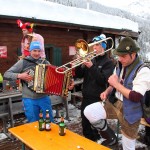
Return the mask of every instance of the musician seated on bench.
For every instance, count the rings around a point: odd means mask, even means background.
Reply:
[[[46,60],[44,58],[44,60],[40,57],[41,51],[41,45],[39,41],[35,41],[31,42],[29,50],[30,50],[30,56],[28,56],[24,59],[19,60],[17,63],[16,63],[9,69],[4,73],[4,78],[7,80],[13,80],[20,79],[22,84],[22,97],[23,105],[26,117],[27,117],[28,122],[33,122],[38,120],[39,118],[39,113],[41,109],[43,112],[43,116],[45,117],[46,110],[49,110],[49,114],[50,116],[51,122],[53,122],[53,118],[51,102],[50,98],[47,94],[43,93],[37,93],[28,87],[28,82],[32,83],[33,78],[33,74],[32,76],[30,71],[30,74],[29,71],[31,68],[35,68],[36,65],[41,64],[51,64]]]

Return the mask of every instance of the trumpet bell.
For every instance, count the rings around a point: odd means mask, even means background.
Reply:
[[[77,52],[81,57],[85,57],[88,53],[88,43],[84,40],[82,39],[78,39],[75,44],[75,49],[76,47]]]

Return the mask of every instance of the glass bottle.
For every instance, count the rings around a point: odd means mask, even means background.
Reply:
[[[42,110],[40,110],[39,117],[39,122],[38,120],[39,125],[39,129],[40,131],[44,131],[45,129],[45,124],[43,116],[43,114]]]
[[[64,122],[64,113],[62,111],[61,116],[59,126],[59,134],[60,136],[64,136],[66,133],[66,126]]]
[[[10,85],[9,81],[6,81],[6,91],[10,90]]]
[[[49,115],[49,110],[46,110],[46,114],[45,125],[45,129],[46,131],[50,131],[51,129],[51,123]]]
[[[20,80],[18,78],[16,81],[16,90],[19,91],[19,84]]]

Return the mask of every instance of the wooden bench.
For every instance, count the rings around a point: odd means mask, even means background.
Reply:
[[[6,122],[9,115],[9,113],[2,113],[1,115],[0,113],[0,118],[2,121],[3,133],[5,133],[6,135],[7,131],[7,123]]]
[[[80,90],[82,89],[83,79],[76,79],[74,82],[74,86],[73,90],[71,94],[72,100],[74,105],[76,106],[76,98],[79,98],[81,101],[83,97],[82,95],[82,92],[81,91],[76,91],[76,87],[79,86],[81,86],[81,89]]]
[[[14,139],[14,137],[13,137],[8,133],[7,122],[10,118],[10,123],[12,128],[14,125],[14,121],[13,116],[20,113],[23,113],[24,111],[22,107],[22,103],[21,96],[22,98],[21,94],[18,96],[11,98],[9,98],[12,96],[10,92],[10,96],[11,95],[10,97],[8,93],[8,95],[6,95],[3,93],[2,92],[0,99],[0,118],[2,121],[2,126],[3,130],[2,128],[3,133],[11,139]],[[10,104],[9,100],[10,102],[11,100],[11,106]]]
[[[57,104],[58,105],[59,104],[63,104],[66,110],[66,119],[69,120],[69,113],[68,102],[71,101],[71,92],[69,92],[68,97],[64,98],[60,97],[62,96],[50,95],[50,97],[52,106],[55,106],[56,108],[56,117],[59,117],[58,112]]]
[[[6,135],[7,133],[7,128],[6,121],[10,118],[11,125],[13,128],[14,124],[14,121],[13,116],[19,114],[24,113],[24,111],[22,101],[22,95],[20,94],[19,96],[12,98],[12,105],[10,108],[9,103],[9,93],[3,98],[2,99],[2,95],[1,93],[0,104],[0,119],[2,120],[3,124],[3,131]],[[55,106],[59,104],[64,104],[64,106],[66,110],[66,119],[69,119],[68,105],[68,101],[72,100],[71,99],[71,93],[69,93],[67,98],[65,99],[61,98],[63,97],[52,95],[51,97],[50,95],[52,106]],[[10,111],[11,109],[11,113],[10,115]]]
[[[75,92],[71,93],[71,96],[73,96],[73,103],[76,107],[76,98],[79,98],[81,101],[83,99],[82,92],[83,91],[77,91],[79,92]]]
[[[50,97],[52,106],[54,106],[60,104],[64,104],[66,108],[67,106],[68,108],[68,103],[71,99],[71,94],[69,91],[68,97],[66,99],[61,97],[62,96],[50,95]],[[19,96],[18,99],[12,101],[12,111],[13,115],[20,114],[20,113],[24,113],[22,101],[22,97],[21,95],[19,99]],[[7,113],[9,112],[8,100],[2,99],[0,101],[0,114]]]

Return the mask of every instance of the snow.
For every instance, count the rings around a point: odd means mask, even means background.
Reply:
[[[67,125],[81,123],[81,118],[80,116],[81,110],[76,107],[70,103],[68,104],[69,114],[69,120],[64,119],[66,120],[64,120],[66,124]],[[107,119],[108,123],[111,127],[115,127],[114,128],[115,133],[117,129],[117,121],[119,120],[115,119]],[[148,146],[144,144],[137,140],[136,143],[136,148],[140,148],[144,149]],[[118,143],[120,146],[118,147],[121,147],[122,143],[122,134],[119,134],[118,137],[119,141],[118,139]],[[145,133],[143,131],[145,130],[143,125],[140,125],[139,130],[140,133],[143,134]],[[3,133],[0,133],[0,141],[6,138],[8,137]],[[65,109],[64,107],[60,107],[59,110],[59,115],[63,110],[64,114],[65,112],[66,114]],[[77,133],[82,132],[81,129],[82,128],[78,128],[73,130],[77,132]],[[81,105],[81,101],[78,101],[76,105],[79,106]],[[56,110],[54,109],[53,109],[54,116],[54,118],[56,114]],[[55,120],[57,122],[59,122],[60,118],[57,119],[56,117]],[[26,120],[22,121],[25,123],[26,123]],[[10,124],[6,125],[9,127],[10,127]],[[17,123],[17,120],[16,121]]]
[[[4,133],[0,133],[0,141],[7,138],[7,137]]]
[[[150,60],[150,52],[148,52],[147,54],[146,52],[146,57],[149,62]]]
[[[127,6],[133,2],[138,1],[136,0],[127,0],[123,1],[117,0],[104,0],[106,1],[102,0],[91,0],[96,2],[102,4],[106,6],[117,8],[123,7]]]
[[[65,120],[66,123],[71,123],[76,122],[76,123],[79,122],[80,114],[80,110],[70,103],[69,104],[68,106],[69,110],[69,115],[70,121],[68,122],[68,120]],[[115,119],[107,119],[108,124],[111,126],[115,126],[115,130],[117,130],[117,121],[119,120]],[[148,146],[144,144],[137,140],[136,141],[136,148],[144,148],[144,149]],[[141,126],[140,124],[139,129],[140,134],[144,134],[145,127],[142,125]],[[118,142],[121,146],[122,144],[122,134],[119,134],[118,137],[119,141]],[[81,104],[81,102],[77,102],[77,105],[80,106]],[[63,110],[65,110],[64,108]]]
[[[4,0],[6,1],[0,0],[0,14],[6,16],[19,17],[17,18],[22,17],[36,19],[51,21],[54,21],[64,23],[68,23],[82,25],[93,27],[101,27],[117,29],[121,29],[130,30],[136,32],[138,32],[138,23],[132,21],[128,19],[123,18],[116,16],[109,15],[90,10],[84,9],[83,8],[69,7],[59,4],[47,1],[39,0],[27,0],[23,1],[17,0]]]
[[[0,0],[0,15],[8,16],[13,17],[21,17],[38,19],[43,20],[53,21],[65,23],[69,23],[82,25],[94,27],[103,27],[107,28],[124,29],[132,30],[133,31],[138,32],[138,25],[137,23],[124,18],[108,15],[93,11],[85,9],[77,8],[73,7],[69,7],[62,5],[46,1],[40,0],[27,0],[23,1],[19,0]],[[128,2],[132,2],[128,0],[124,1],[108,0],[107,1],[101,0],[92,0],[94,1],[98,1],[99,3],[118,8],[127,9],[129,5],[131,6],[131,3],[126,3]],[[69,104],[69,117],[70,121],[69,122],[79,122],[80,114],[80,110],[71,104]],[[147,3],[142,3],[141,8],[137,7],[132,7],[133,9],[130,8],[130,12],[131,11],[135,13],[138,11],[141,11],[141,9],[145,8],[145,4],[147,5],[148,7]],[[136,149],[141,147],[143,148],[147,146],[137,141],[136,145]],[[116,124],[116,120],[108,120],[109,124]],[[2,133],[0,135],[0,140],[7,137]],[[140,125],[139,130],[139,132],[144,130],[144,126]],[[121,145],[121,134],[119,134],[119,142]],[[149,9],[144,9],[149,12]],[[134,0],[135,3],[138,0]],[[150,58],[150,52],[148,55]],[[139,5],[136,6],[141,6],[138,2]],[[54,114],[56,113],[54,110]],[[64,121],[68,122],[68,120]],[[143,2],[142,0],[141,3]]]
[[[102,0],[91,0],[101,4],[106,6],[109,7],[117,8],[123,10],[124,10],[133,14],[137,16],[137,15],[139,16],[143,16],[145,14],[149,14],[150,16],[150,1],[148,0],[127,0],[123,1],[119,0],[104,0],[106,1]]]

